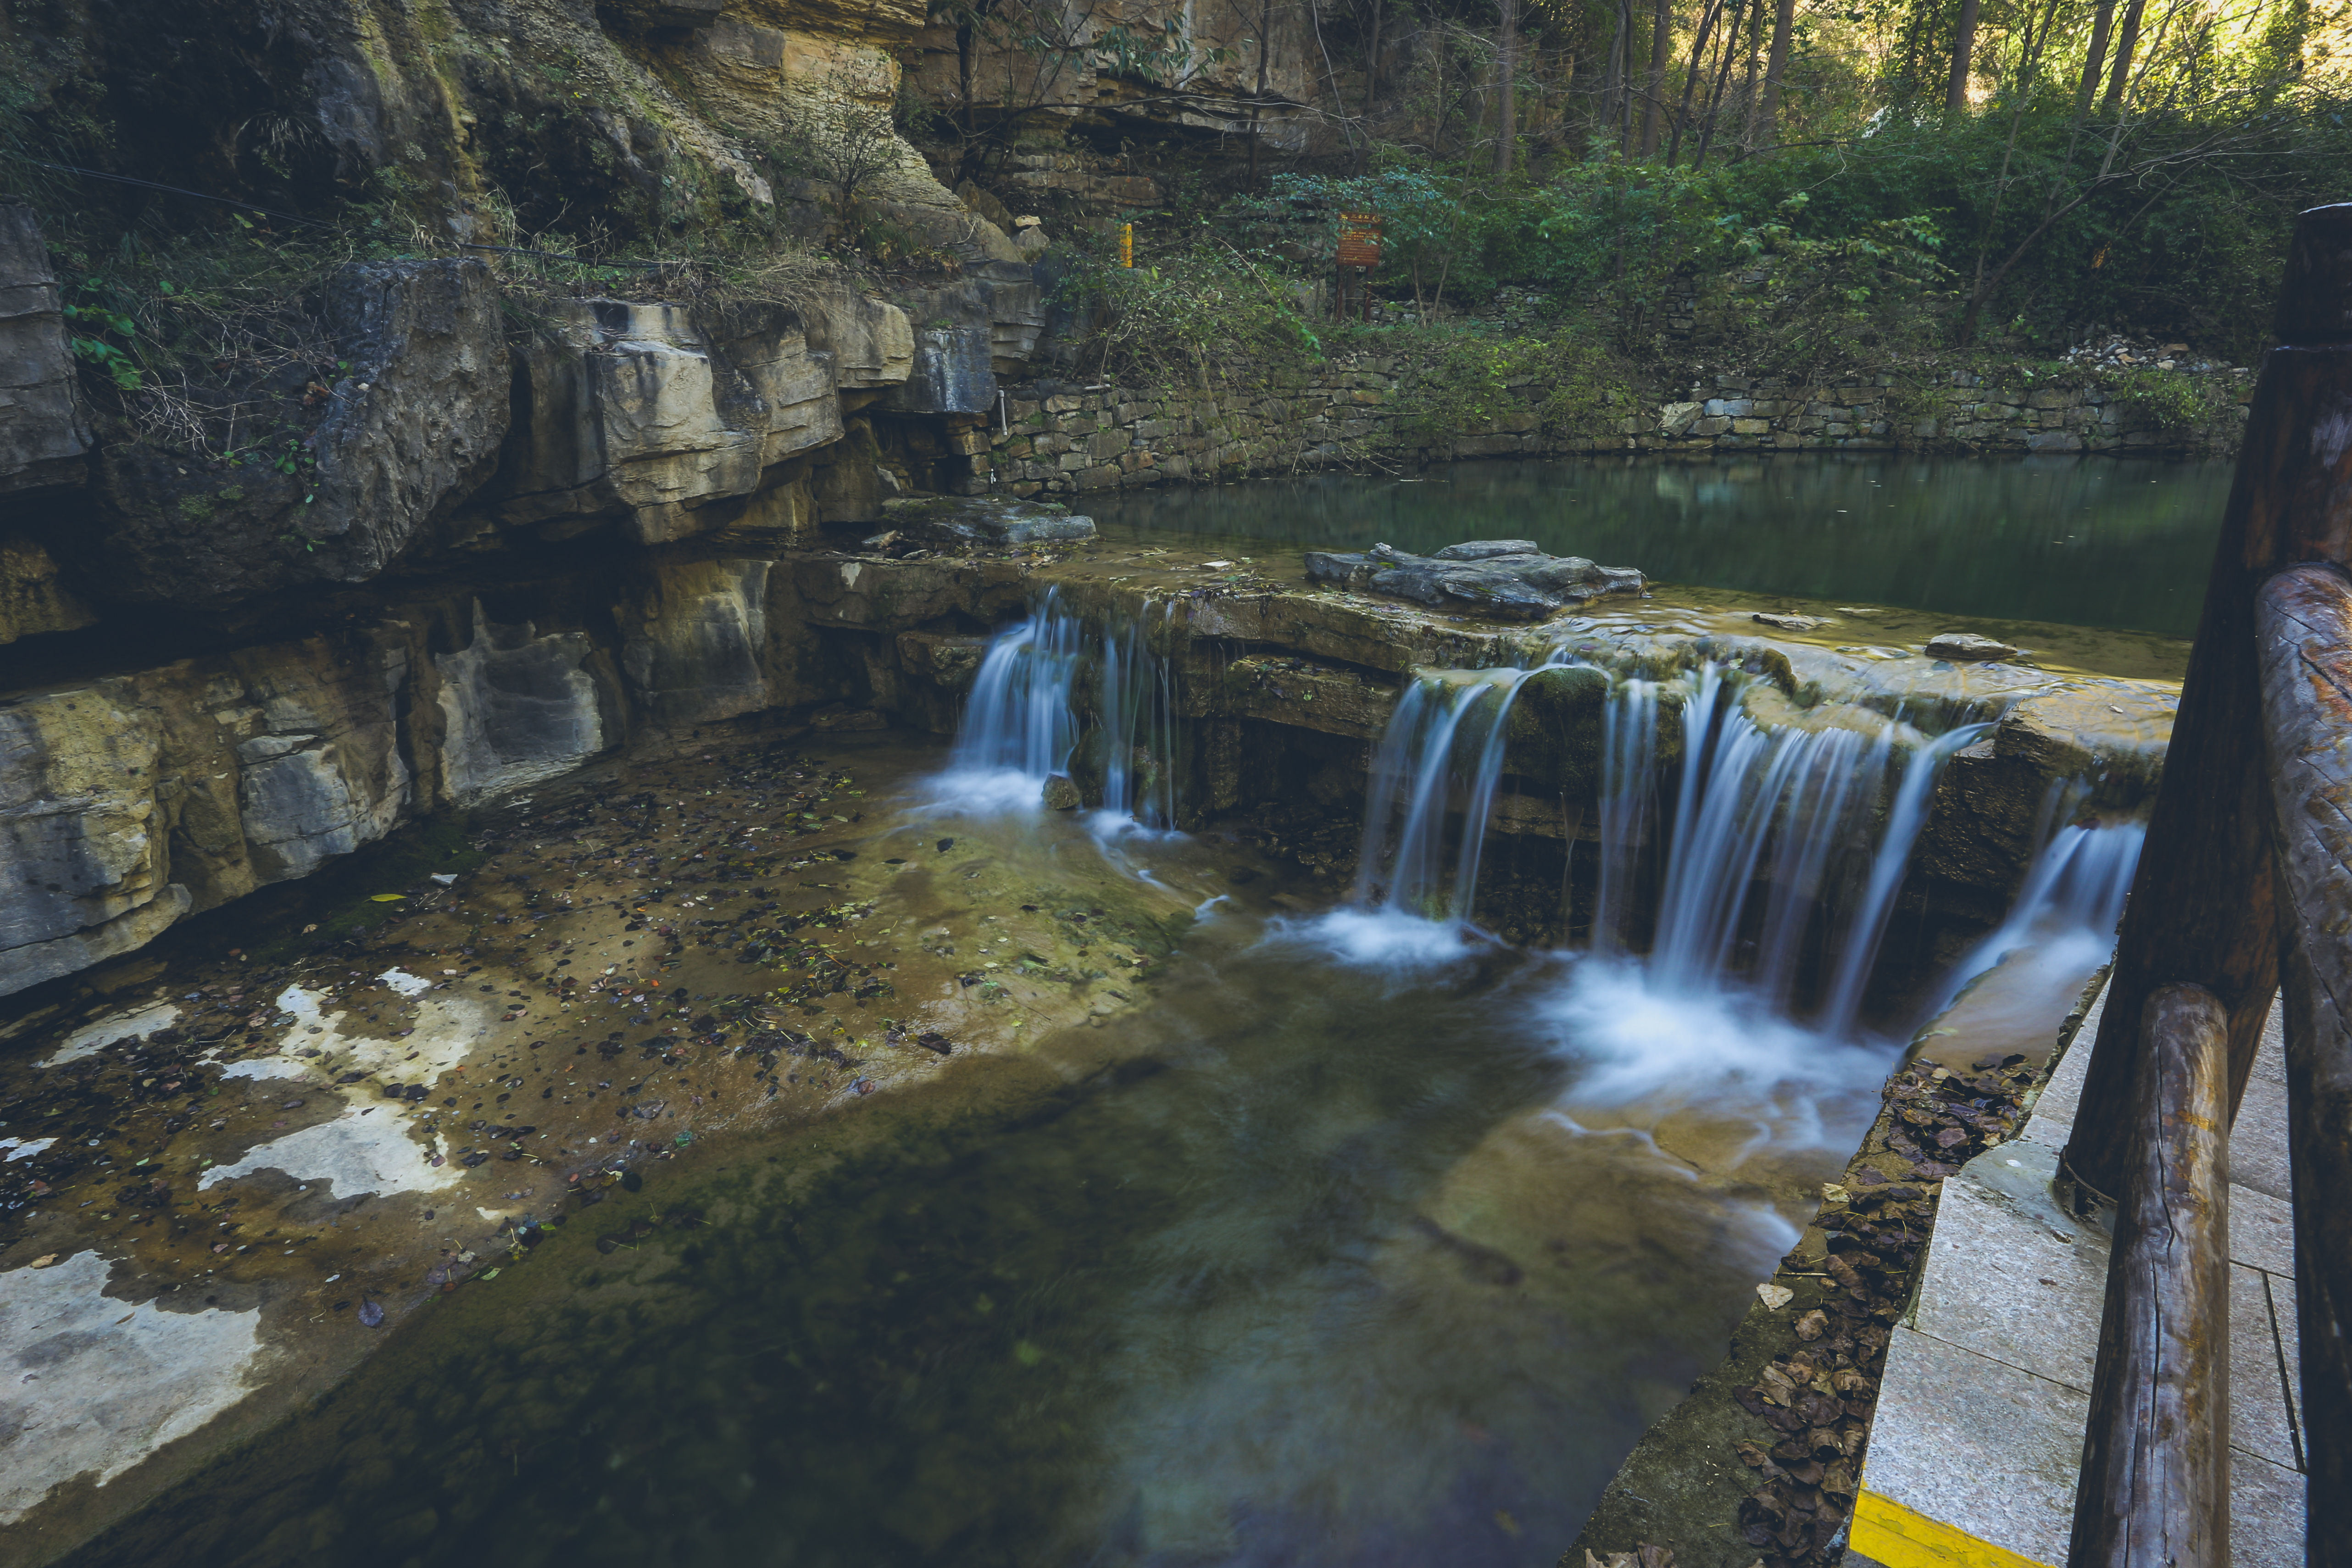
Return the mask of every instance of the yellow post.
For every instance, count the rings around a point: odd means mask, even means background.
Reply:
[[[1133,265],[1133,224],[1122,224],[1120,234],[1120,255],[1122,267],[1131,268]]]

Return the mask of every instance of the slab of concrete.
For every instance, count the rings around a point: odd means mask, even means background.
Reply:
[[[1947,1183],[1911,1312],[1894,1332],[1846,1560],[1864,1568],[2014,1568],[2065,1562],[2095,1357],[2112,1232],[2109,1212],[2076,1217],[2052,1189],[2102,1012],[2095,1005],[2045,1085],[2018,1138],[1979,1155]],[[2239,1568],[2291,1568],[2304,1560],[2304,1485],[2293,1296],[2294,1249],[2287,1174],[2283,1042],[2276,1008],[2231,1135],[2230,1194],[2232,1559]]]

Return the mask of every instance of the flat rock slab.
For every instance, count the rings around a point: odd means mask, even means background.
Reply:
[[[909,538],[946,543],[970,543],[994,546],[1091,540],[1097,535],[1093,519],[1053,507],[982,497],[919,497],[887,499],[882,508],[890,528]]]
[[[2021,649],[1979,635],[1962,633],[1943,633],[1926,643],[1925,651],[1929,658],[1958,662],[1994,662],[2016,658]]]
[[[1640,595],[1646,587],[1642,573],[1632,569],[1602,567],[1585,558],[1552,556],[1532,541],[1490,540],[1459,542],[1423,558],[1380,542],[1366,553],[1307,552],[1305,560],[1310,580],[1409,599],[1437,608],[1472,610],[1487,616],[1534,620],[1608,594]]]

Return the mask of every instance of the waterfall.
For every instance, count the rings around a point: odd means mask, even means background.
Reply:
[[[1103,808],[1153,827],[1171,827],[1176,820],[1175,759],[1178,753],[1177,704],[1172,667],[1151,650],[1144,620],[1124,617],[1103,634],[1097,701],[1103,751]],[[1163,624],[1173,605],[1162,605],[1160,614]]]
[[[1627,951],[1637,893],[1641,847],[1648,840],[1654,809],[1656,726],[1659,705],[1657,683],[1636,679],[1625,680],[1604,708],[1602,722],[1602,778],[1598,816],[1602,847],[1591,944],[1596,952],[1617,953]]]
[[[1851,1031],[1942,761],[1982,731],[1973,725],[1906,750],[1895,744],[1905,727],[1891,720],[1874,735],[1843,728],[1766,730],[1742,711],[1740,678],[1709,666],[1681,683],[1683,750],[1661,869],[1650,969],[1665,986],[1685,991],[1719,987],[1744,966],[1747,985],[1783,1008],[1791,1004],[1804,961],[1818,943],[1830,973],[1819,1004],[1822,1027],[1838,1036]],[[1592,946],[1603,953],[1638,946],[1634,904],[1658,807],[1655,734],[1661,698],[1657,683],[1628,680],[1613,694],[1602,721],[1601,863]],[[1743,931],[1756,931],[1753,961],[1738,962]]]
[[[2130,821],[2114,824],[2066,823],[2042,839],[2005,921],[1955,966],[1927,1016],[1943,1011],[1969,983],[2021,951],[2032,950],[2038,961],[2059,968],[2094,969],[2112,948],[2145,837],[2145,823]],[[2044,809],[2044,823],[2067,817],[2089,788],[2078,781],[2055,786]]]
[[[948,769],[939,781],[941,802],[985,811],[1037,806],[1048,778],[1065,771],[1077,738],[1078,723],[1072,700],[1084,656],[1084,625],[1062,606],[1057,591],[1049,588],[1029,616],[997,634],[986,649],[960,722]]]
[[[1487,819],[1501,773],[1508,710],[1532,669],[1496,668],[1425,674],[1407,689],[1386,727],[1370,771],[1354,901],[1367,909],[1388,908],[1462,925],[1471,917]],[[1447,889],[1446,826],[1457,804],[1462,820]],[[1397,833],[1393,853],[1383,853],[1393,824]]]
[[[985,652],[961,719],[948,769],[935,782],[939,805],[984,812],[1036,808],[1055,776],[1068,777],[1087,763],[1097,763],[1103,808],[1154,826],[1172,826],[1178,805],[1175,769],[1179,741],[1173,671],[1150,647],[1145,622],[1119,616],[1105,630],[1091,626],[1064,605],[1057,590],[1048,587],[1028,616],[995,635]]]
[[[1840,1037],[1851,1032],[1858,1017],[1864,989],[1914,844],[1926,820],[1929,797],[1944,761],[1992,727],[1980,723],[1953,730],[1914,752],[1906,766],[1874,856],[1862,903],[1849,925],[1822,1015],[1823,1028]]]

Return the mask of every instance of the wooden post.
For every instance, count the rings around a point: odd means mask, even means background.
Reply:
[[[2274,576],[2263,589],[2257,624],[2284,895],[2284,986],[2303,1417],[2307,1477],[2306,1560],[2316,1568],[2352,1568],[2352,581],[2334,566],[2302,566]]]
[[[2105,1014],[2065,1159],[2075,1178],[2102,1194],[2120,1193],[2131,1168],[2133,1082],[2138,1061],[2137,1028],[2147,999],[2161,984],[2187,982],[2208,989],[2230,1013],[2230,1110],[2234,1114],[2278,981],[2278,910],[2254,628],[2255,591],[2276,570],[2306,562],[2352,563],[2352,204],[2310,209],[2299,218],[2278,310],[2279,346],[2267,354],[2256,390],[2149,833],[2126,913]]]
[[[2200,987],[2170,984],[2147,998],[2140,1026],[2151,1071],[2138,1074],[2134,1118],[2137,1163],[2118,1210],[2067,1568],[2229,1568],[2229,1321],[2226,1103],[2231,1019],[2220,1001]]]

